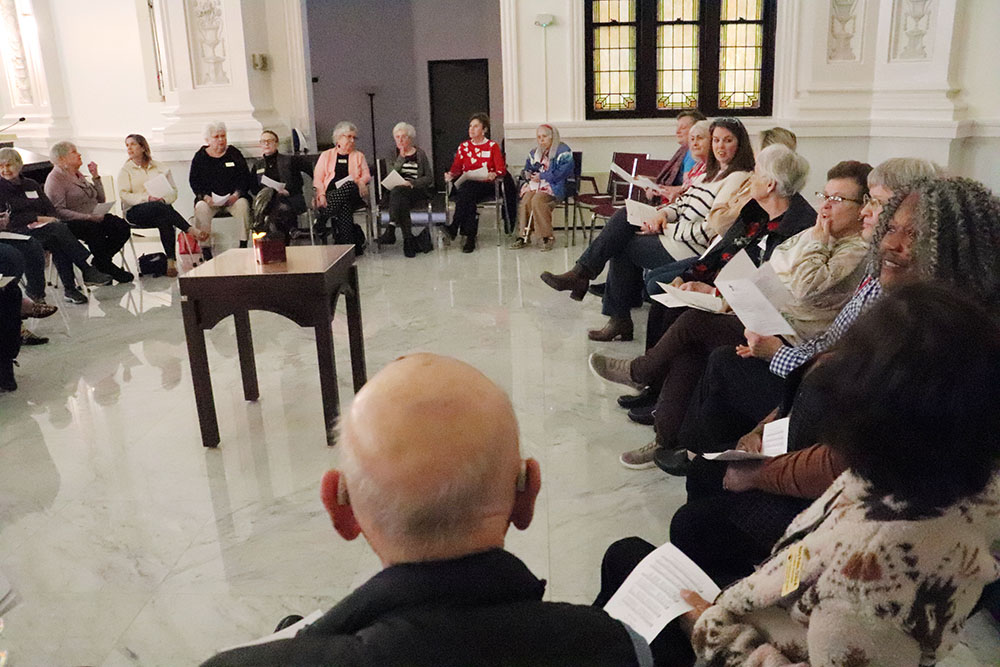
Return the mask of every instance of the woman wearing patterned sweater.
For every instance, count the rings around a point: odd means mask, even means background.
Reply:
[[[488,138],[490,123],[489,117],[483,113],[477,113],[470,118],[469,129],[469,140],[459,145],[451,168],[444,175],[445,182],[451,182],[460,178],[463,174],[485,168],[486,172],[485,180],[466,179],[457,189],[455,197],[455,212],[451,225],[445,228],[446,233],[452,241],[460,232],[465,238],[462,251],[469,254],[475,250],[478,230],[478,218],[476,212],[476,204],[480,201],[493,197],[495,193],[493,182],[498,178],[503,178],[506,171],[505,161],[499,145]]]
[[[705,174],[693,180],[689,188],[672,203],[660,209],[660,218],[641,227],[630,224],[624,208],[615,213],[599,235],[567,273],[555,275],[545,271],[540,278],[553,289],[570,292],[573,300],[582,300],[592,279],[600,274],[606,264],[611,263],[601,311],[610,318],[603,329],[589,331],[590,339],[599,341],[632,340],[633,328],[630,309],[641,305],[642,269],[654,269],[671,264],[677,265],[677,275],[687,268],[690,262],[708,248],[712,237],[726,231],[727,226],[715,223],[713,213],[736,195],[753,170],[754,156],[746,129],[738,119],[721,117],[709,125],[710,149],[703,144],[702,121],[692,126],[690,148],[695,158],[706,160]]]

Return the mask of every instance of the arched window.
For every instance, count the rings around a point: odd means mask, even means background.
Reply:
[[[707,115],[771,115],[772,103],[776,0],[586,0],[585,20],[586,66],[586,118],[646,118],[675,115],[680,110],[695,107]]]

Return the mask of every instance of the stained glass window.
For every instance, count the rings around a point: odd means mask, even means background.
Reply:
[[[636,0],[594,0],[593,5],[593,108],[600,111],[631,110],[636,109],[636,57],[637,45]]]
[[[587,74],[587,118],[673,116],[681,109],[697,108],[708,115],[769,115],[771,108],[777,0],[584,0],[586,4]]]
[[[763,13],[762,0],[722,0],[720,30],[719,81],[718,103],[719,109],[755,109],[760,105],[761,72],[763,45]]]

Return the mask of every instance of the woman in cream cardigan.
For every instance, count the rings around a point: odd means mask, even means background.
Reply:
[[[323,152],[315,166],[313,180],[316,191],[314,203],[322,218],[318,224],[321,237],[325,238],[328,232],[325,221],[330,221],[335,243],[354,243],[360,254],[364,244],[364,232],[353,222],[353,213],[367,194],[367,185],[371,179],[370,173],[364,154],[355,148],[357,128],[352,122],[343,121],[336,124],[333,134],[334,147]]]
[[[193,234],[197,240],[203,242],[209,239],[209,231],[194,228],[172,206],[178,195],[170,170],[152,159],[148,141],[141,134],[131,134],[126,137],[125,144],[128,157],[118,175],[119,196],[124,217],[135,228],[158,228],[162,246],[167,257],[167,277],[176,277],[175,229]],[[146,182],[163,175],[170,186],[170,190],[161,197],[152,196],[146,189]]]
[[[729,208],[724,205],[740,191],[754,167],[753,151],[745,126],[736,118],[719,118],[709,125],[711,150],[707,152],[705,172],[694,180],[689,188],[673,202],[661,208],[658,218],[640,227],[629,223],[625,209],[621,209],[610,218],[604,229],[568,272],[556,275],[544,271],[540,278],[553,289],[571,292],[571,299],[582,300],[592,279],[598,276],[606,264],[611,263],[601,311],[610,318],[604,328],[588,332],[590,339],[599,341],[632,340],[633,328],[630,309],[641,305],[643,269],[654,269],[674,263],[678,265],[678,275],[697,257],[707,249],[713,237],[726,231],[736,216],[725,222],[717,220],[717,210]],[[700,140],[690,142],[692,154],[701,146]],[[702,123],[697,123],[691,130],[693,141]]]

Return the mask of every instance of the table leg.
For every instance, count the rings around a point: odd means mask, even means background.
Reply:
[[[216,447],[220,441],[205,340],[204,333],[200,325],[197,310],[197,303],[189,301],[187,297],[182,297],[182,315],[184,324],[196,404],[203,443],[204,447]]]
[[[349,272],[349,288],[345,296],[348,327],[354,391],[358,392],[367,380],[360,298],[357,267],[351,266]]]
[[[259,397],[259,391],[255,363],[251,330],[248,310],[241,310],[234,313],[237,342],[245,401],[256,401]]]
[[[315,332],[324,418],[326,432],[327,444],[331,446],[335,444],[334,437],[334,429],[339,412],[339,399],[331,322],[330,302],[325,300],[317,316]]]

